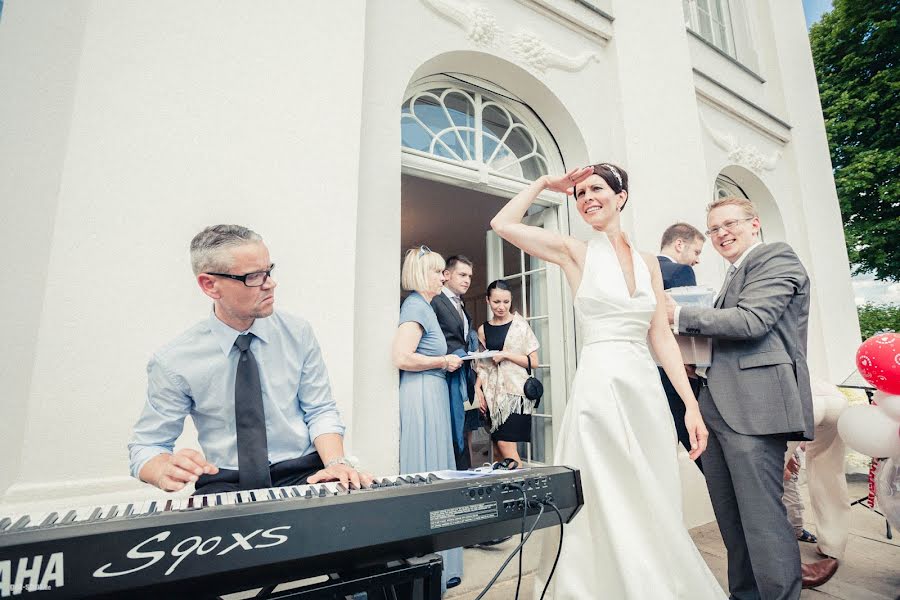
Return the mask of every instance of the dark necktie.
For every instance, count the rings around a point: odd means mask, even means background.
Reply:
[[[235,387],[235,410],[239,479],[240,487],[245,490],[271,487],[271,478],[269,468],[265,416],[258,365],[253,354],[249,349],[253,334],[247,334],[236,337],[235,345],[241,351],[236,372]]]

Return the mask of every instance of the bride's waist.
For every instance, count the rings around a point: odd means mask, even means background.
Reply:
[[[648,323],[644,320],[633,320],[617,318],[618,319],[593,319],[579,322],[579,329],[582,339],[582,344],[586,345],[605,342],[628,342],[646,345],[647,341]]]

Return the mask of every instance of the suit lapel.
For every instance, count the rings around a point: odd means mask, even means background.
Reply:
[[[454,319],[458,326],[460,338],[464,338],[464,326],[459,313],[451,300],[442,292],[437,296],[441,299],[442,304]]]

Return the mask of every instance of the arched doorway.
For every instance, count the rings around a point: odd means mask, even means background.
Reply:
[[[567,394],[566,326],[563,307],[563,283],[559,269],[521,252],[490,232],[489,221],[506,201],[536,178],[547,173],[563,171],[563,161],[552,135],[528,106],[497,86],[481,81],[477,83],[443,75],[422,78],[409,87],[401,107],[401,249],[425,244],[444,255],[464,254],[475,262],[473,282],[464,300],[476,326],[490,317],[482,296],[489,281],[501,278],[511,285],[517,311],[528,321],[541,343],[540,364],[535,375],[544,382],[545,396],[533,421],[532,443],[520,449],[522,455],[536,462],[549,462],[552,458],[556,416],[561,417]],[[528,223],[554,230],[568,231],[563,195],[545,192],[528,212]],[[484,437],[478,448],[489,448]]]

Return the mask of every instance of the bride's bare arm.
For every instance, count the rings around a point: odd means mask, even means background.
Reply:
[[[650,270],[653,289],[657,302],[655,312],[651,320],[648,339],[653,350],[662,367],[685,405],[686,411],[685,421],[691,442],[690,458],[695,459],[706,449],[708,433],[700,415],[698,404],[689,383],[683,364],[683,359],[668,321],[662,278],[658,261],[654,256],[642,254],[641,255]]]
[[[529,254],[562,267],[567,276],[571,278],[571,273],[576,267],[574,248],[579,242],[573,238],[538,227],[527,225],[521,222],[527,211],[541,192],[547,189],[565,193],[572,193],[575,184],[592,174],[592,167],[571,170],[563,177],[542,176],[510,200],[491,221],[491,227],[500,237]]]

